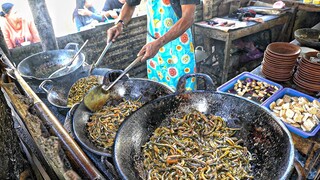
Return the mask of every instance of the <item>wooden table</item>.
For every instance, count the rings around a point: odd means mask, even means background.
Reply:
[[[222,72],[221,83],[225,83],[228,79],[228,75],[230,64],[230,50],[232,42],[233,41],[240,38],[259,32],[270,29],[276,26],[280,25],[284,25],[282,31],[284,31],[285,25],[290,22],[289,21],[290,19],[290,15],[287,11],[287,13],[277,16],[274,15],[267,18],[266,19],[264,23],[250,22],[249,22],[247,27],[231,30],[227,32],[222,31],[214,28],[208,27],[202,25],[201,22],[195,23],[195,28],[194,26],[195,34],[200,34],[204,36],[204,39],[217,40],[219,40],[225,42],[224,50],[223,67]],[[211,49],[210,43],[209,42],[205,42],[204,47],[205,45],[205,49]]]

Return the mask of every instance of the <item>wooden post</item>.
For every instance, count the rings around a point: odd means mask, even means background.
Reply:
[[[53,28],[51,19],[49,15],[45,0],[28,0],[32,13],[36,27],[37,27],[41,41],[43,51],[54,50],[55,50],[59,49],[58,45]]]

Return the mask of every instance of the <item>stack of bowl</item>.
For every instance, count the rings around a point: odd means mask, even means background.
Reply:
[[[305,90],[316,92],[320,91],[320,62],[313,62],[309,59],[313,57],[317,58],[318,51],[314,51],[312,52],[304,53],[300,61],[296,72],[294,75],[293,82],[299,87]]]
[[[285,42],[273,42],[275,43],[270,43],[267,47],[265,51],[263,60],[262,65],[262,73],[265,77],[274,81],[287,81],[291,79],[292,74],[293,74],[296,63],[301,50],[299,46]]]

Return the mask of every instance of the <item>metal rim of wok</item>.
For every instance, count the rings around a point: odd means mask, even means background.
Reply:
[[[62,49],[60,50],[54,50],[36,53],[24,59],[18,64],[17,68],[22,77],[29,78],[27,79],[46,80],[54,80],[59,78],[64,77],[72,73],[82,66],[84,64],[85,60],[85,56],[82,52],[77,56],[70,69],[67,73],[62,73],[57,76],[48,78],[52,73],[69,63],[72,58],[76,53],[76,50],[72,50]],[[41,70],[46,72],[42,74],[38,74]],[[67,59],[70,61],[65,61]]]
[[[167,116],[169,114],[175,111],[187,111],[193,108],[209,113],[220,116],[227,121],[228,126],[234,127],[243,127],[238,135],[243,139],[245,144],[252,144],[253,138],[249,132],[255,127],[261,127],[265,129],[269,129],[271,134],[269,138],[275,141],[274,145],[267,149],[271,153],[268,159],[258,161],[263,164],[256,170],[264,175],[264,179],[287,179],[293,169],[294,155],[294,149],[291,135],[283,123],[280,121],[265,108],[254,102],[249,101],[245,98],[230,94],[211,91],[194,91],[189,93],[184,92],[182,93],[168,95],[157,99],[146,104],[132,114],[122,123],[117,132],[114,144],[113,158],[116,169],[121,179],[140,179],[139,173],[135,168],[135,163],[136,159],[142,159],[141,152],[141,146],[146,143],[154,131]],[[251,147],[247,146],[249,150],[252,148],[262,148],[267,145],[259,142],[256,146]],[[268,164],[268,167],[263,166]]]
[[[174,91],[169,87],[160,83],[153,81],[145,79],[139,78],[130,78],[126,81],[121,80],[112,87],[109,91],[116,94],[120,95],[118,99],[124,99],[122,98],[134,100],[141,98],[141,101],[146,102],[150,101],[164,95],[172,94]],[[81,146],[94,153],[103,156],[112,157],[112,154],[106,151],[105,149],[98,147],[91,142],[86,134],[86,124],[92,114],[90,110],[86,108],[82,101],[74,111],[72,118],[73,119],[72,124],[73,131],[75,135],[76,140],[80,143]]]

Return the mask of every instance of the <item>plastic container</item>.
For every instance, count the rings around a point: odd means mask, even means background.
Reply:
[[[224,92],[232,94],[236,94],[237,95],[236,93],[232,93],[228,92],[230,90],[234,88],[234,84],[239,80],[241,81],[246,79],[247,78],[255,79],[256,80],[261,82],[265,82],[269,84],[270,85],[276,86],[279,89],[275,93],[268,98],[261,102],[262,101],[258,101],[246,98],[249,100],[255,102],[259,104],[263,104],[269,99],[282,89],[284,88],[281,85],[266,79],[256,75],[252,74],[248,72],[243,72],[232,79],[225,83],[219,87],[217,89],[218,92]],[[242,96],[245,97],[247,96]]]
[[[318,100],[320,103],[319,99],[313,97],[298,91],[290,88],[284,88],[272,97],[267,100],[264,104],[263,106],[267,108],[271,113],[272,111],[269,107],[270,104],[280,98],[283,98],[284,95],[288,95],[294,97],[292,96],[299,97],[304,97],[310,101],[311,102],[314,100]],[[300,128],[295,127],[287,123],[282,121],[292,133],[294,133],[304,138],[307,138],[316,135],[320,128],[320,124],[319,124],[309,132],[304,131]],[[278,118],[279,120],[281,119],[279,118]]]

